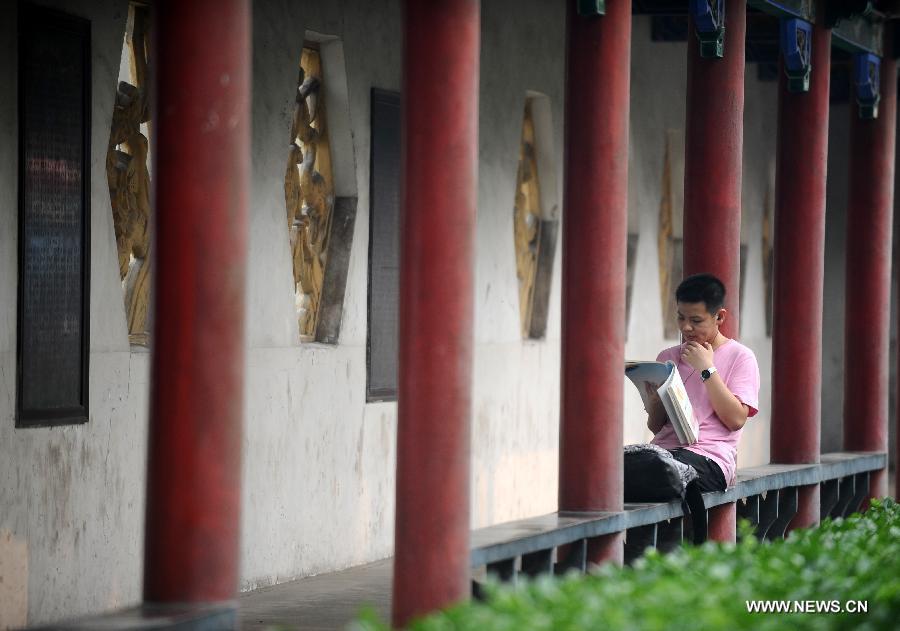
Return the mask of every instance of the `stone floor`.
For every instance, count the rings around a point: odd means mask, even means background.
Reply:
[[[291,630],[318,631],[344,629],[355,618],[362,607],[366,605],[372,606],[385,621],[389,620],[390,598],[392,575],[392,560],[388,559],[370,564],[332,573],[302,579],[242,594],[240,598],[240,628],[247,630]]]

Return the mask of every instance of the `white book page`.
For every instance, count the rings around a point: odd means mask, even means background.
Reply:
[[[692,405],[679,373],[675,366],[672,362],[667,362],[671,369],[667,381],[659,388],[659,394],[661,398],[670,400],[672,409],[667,408],[672,424],[676,427],[676,431],[682,444],[695,444],[698,440],[698,425],[694,417]]]
[[[673,362],[627,361],[625,367],[625,374],[636,386],[646,409],[650,410],[657,396],[661,401],[680,444],[685,445],[696,443],[698,439],[698,425],[694,416],[691,403],[677,368]]]
[[[684,445],[689,444],[688,439],[683,430],[682,425],[677,415],[677,406],[673,403],[672,399],[666,391],[665,386],[659,388],[659,395],[671,424],[680,444]]]
[[[650,409],[659,388],[666,382],[669,377],[670,367],[666,364],[661,362],[639,361],[627,361],[625,365],[625,374],[636,386],[646,409]]]

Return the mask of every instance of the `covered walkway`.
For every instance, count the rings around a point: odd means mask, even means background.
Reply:
[[[380,527],[393,521],[395,558],[238,595],[247,562],[263,559],[262,582],[304,573],[272,566],[290,551],[307,566],[310,550],[333,554],[355,542],[342,531],[326,543],[299,540],[297,524],[311,515],[312,531],[359,518],[346,509],[354,492],[323,481],[312,438],[293,451],[280,449],[305,419],[330,428],[321,441],[333,443],[344,412],[330,407],[346,393],[338,387],[322,388],[319,411],[294,412],[292,385],[306,389],[317,370],[315,360],[293,382],[282,373],[260,380],[252,369],[272,358],[244,345],[246,305],[260,299],[248,278],[248,242],[256,224],[255,87],[253,6],[246,0],[182,2],[155,2],[154,169],[155,243],[153,349],[146,361],[148,426],[145,510],[142,599],[133,609],[54,628],[343,628],[367,603],[398,629],[420,615],[467,599],[472,578],[491,571],[504,579],[606,563],[625,564],[649,547],[670,551],[686,536],[680,504],[624,504],[622,463],[628,251],[628,172],[633,11],[643,3],[568,1],[559,55],[565,59],[562,183],[561,255],[559,329],[559,449],[546,459],[558,462],[558,512],[518,520],[471,531],[473,445],[488,414],[473,414],[477,290],[476,259],[479,198],[482,11],[478,0],[402,3],[402,89],[398,103],[398,228],[396,428],[358,433],[358,453],[378,434],[384,448],[355,462],[362,488],[388,488],[396,503],[372,502],[370,523]],[[888,436],[891,242],[897,68],[892,23],[885,13],[874,22],[813,14],[809,4],[728,0],[685,6],[686,54],[682,234],[679,273],[714,272],[728,287],[726,336],[740,338],[742,189],[747,16],[761,12],[780,35],[777,144],[773,165],[773,224],[765,224],[772,288],[770,464],[738,472],[738,484],[706,498],[710,540],[735,541],[737,518],[749,518],[759,539],[773,539],[829,516],[843,516],[888,492]],[[845,322],[847,342],[855,341],[864,322],[865,340],[846,346],[842,454],[821,454],[823,302],[830,62],[835,45],[854,56],[850,130]],[[252,398],[286,385],[286,423],[267,436],[264,418],[272,415],[271,399]],[[268,457],[256,480],[242,475],[242,455],[257,447]],[[397,462],[389,484],[370,480],[365,470]],[[837,20],[867,28],[865,42],[847,41]],[[246,528],[241,516],[261,517],[278,528]],[[355,370],[349,360],[323,380]],[[259,504],[273,485],[279,503]],[[326,502],[337,507],[330,523],[320,509]],[[275,480],[268,472],[288,469],[297,475]],[[267,541],[275,529],[295,541]],[[313,346],[309,356],[324,357],[329,351]],[[518,391],[541,388],[523,379]],[[319,490],[326,501],[305,501]],[[510,469],[532,464],[521,458]]]
[[[392,558],[342,571],[306,578],[245,593],[240,596],[239,620],[240,628],[248,630],[269,629],[274,625],[311,631],[322,631],[343,628],[356,617],[362,607],[370,606],[385,620],[389,619],[393,565]]]

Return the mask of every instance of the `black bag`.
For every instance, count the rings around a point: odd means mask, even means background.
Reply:
[[[669,451],[655,445],[627,445],[624,450],[624,501],[630,503],[653,502],[665,502],[685,497],[687,485],[699,475],[694,468],[676,460]]]
[[[708,527],[706,510],[702,495],[697,484],[693,482],[700,476],[693,467],[675,459],[671,452],[652,444],[627,445],[624,449],[624,502],[629,503],[651,503],[681,500],[684,516],[690,518],[693,542],[698,545],[706,540]]]

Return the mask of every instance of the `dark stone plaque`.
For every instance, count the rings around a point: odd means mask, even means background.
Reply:
[[[338,344],[345,291],[358,201],[356,197],[336,197],[334,205],[329,236],[328,257],[325,271],[316,330],[316,342]]]
[[[88,401],[89,263],[89,210],[90,170],[89,147],[90,113],[90,23],[85,20],[24,4],[20,5],[18,74],[19,78],[19,271],[17,358],[17,427],[86,422]]]
[[[400,177],[401,121],[399,93],[373,89],[371,95],[370,213],[369,256],[367,364],[367,400],[395,400],[397,395],[398,331],[400,229]]]

